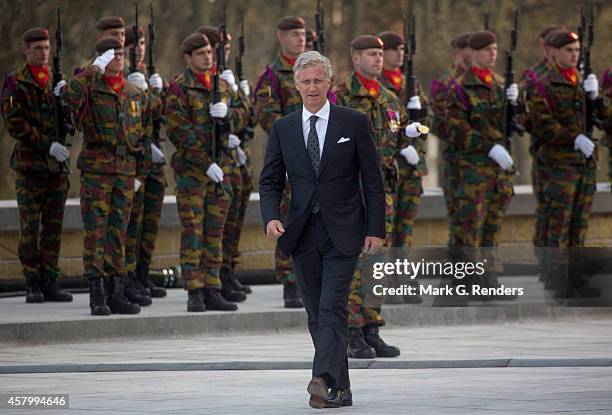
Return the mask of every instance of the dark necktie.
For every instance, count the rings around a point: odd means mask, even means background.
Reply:
[[[315,114],[310,117],[310,128],[307,141],[307,151],[316,177],[318,173],[320,164],[320,154],[319,139],[317,134],[316,125],[318,118]],[[313,203],[312,212],[315,214],[319,212],[319,203],[315,195]]]

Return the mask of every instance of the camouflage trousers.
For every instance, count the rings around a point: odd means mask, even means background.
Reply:
[[[274,261],[277,281],[285,285],[295,285],[297,284],[293,268],[293,263],[291,257],[286,256],[276,244],[275,251]],[[291,191],[288,180],[286,182],[280,205],[280,211],[281,221],[285,219],[288,213],[291,197]]]
[[[456,163],[452,160],[447,160],[445,159],[443,163],[443,176],[442,185],[448,216],[451,219],[455,213],[455,195],[460,184],[458,181],[458,171]],[[453,221],[449,220],[449,237],[448,246],[454,246],[456,242],[456,236],[453,232],[457,229],[451,225]]]
[[[126,272],[124,255],[127,235],[127,228],[134,195],[134,176],[114,175],[81,172],[81,211],[85,236],[84,241],[83,259],[85,278],[98,277],[125,276]]]
[[[595,169],[590,167],[578,165],[558,165],[547,167],[544,171],[546,181],[541,183],[544,203],[543,210],[543,217],[547,219],[543,225],[545,231],[547,247],[580,247],[584,246],[588,225],[588,221],[595,191]]]
[[[253,178],[252,167],[249,160],[246,165],[240,167],[242,181],[242,185],[240,198],[241,198],[236,221],[236,231],[234,235],[234,248],[232,256],[231,269],[234,270],[239,262],[240,258],[239,244],[248,205],[253,188]]]
[[[381,314],[382,310],[382,306],[367,305],[363,302],[366,295],[364,286],[362,282],[362,272],[364,265],[361,256],[357,264],[350,287],[348,303],[349,314],[348,321],[349,328],[361,328],[367,325],[383,326],[385,322]],[[397,194],[387,180],[385,180],[385,210],[386,236],[384,246],[389,247],[392,241],[395,221],[394,220],[394,211],[397,201]]]
[[[182,277],[187,290],[200,288],[217,289],[221,288],[220,273],[220,268],[222,261],[221,241],[222,243],[223,224],[227,215],[230,197],[223,185],[214,183],[203,176],[192,174],[179,174],[175,173],[177,206],[181,227],[181,236],[180,259]],[[219,205],[214,204],[219,201]],[[217,220],[220,216],[221,220]]]
[[[155,245],[161,217],[161,213],[165,189],[165,178],[162,170],[161,175],[151,173],[142,179],[142,185],[135,194],[127,231],[127,237],[125,254],[126,258],[126,270],[129,272],[134,272],[139,261],[143,261],[146,265],[150,265]]]
[[[399,181],[398,185],[397,200],[392,246],[395,247],[408,247],[412,246],[413,240],[413,223],[418,211],[423,190],[421,177],[414,173],[413,169],[406,164],[402,165],[400,159]]]
[[[17,172],[15,185],[20,222],[20,236],[18,248],[18,254],[25,278],[38,278],[41,272],[55,279],[59,277],[60,273],[58,263],[61,241],[63,217],[69,186],[69,180],[67,174]]]
[[[458,167],[458,187],[455,196],[454,214],[451,218],[455,242],[453,246],[462,247],[480,247],[491,248],[498,247],[503,219],[512,197],[514,193],[510,175],[499,168],[494,166],[481,166],[466,163]],[[495,272],[503,272],[503,264],[493,257],[489,269]],[[493,253],[493,249],[488,252]]]

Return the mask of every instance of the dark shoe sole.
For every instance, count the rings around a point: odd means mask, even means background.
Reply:
[[[342,401],[341,405],[338,405],[334,403],[326,402],[324,408],[338,408],[342,407],[351,406],[353,405],[352,399],[350,400],[348,400]]]
[[[373,359],[377,356],[375,351],[373,349],[371,353],[369,352],[354,352],[349,349],[348,353],[348,357],[350,358],[359,359]]]
[[[309,401],[309,405],[313,408],[320,409],[325,408],[326,398],[328,394],[327,388],[325,384],[321,379],[317,378],[313,378],[309,383],[307,387],[307,391],[311,396]]]
[[[391,351],[389,352],[382,352],[380,353],[376,352],[376,357],[391,358],[396,357],[400,355],[400,351]]]
[[[26,303],[44,303],[44,297],[41,296],[40,298],[27,298],[26,296]]]
[[[298,299],[296,300],[285,300],[284,303],[284,307],[287,308],[302,308],[304,307],[302,302],[300,302],[302,301]]]

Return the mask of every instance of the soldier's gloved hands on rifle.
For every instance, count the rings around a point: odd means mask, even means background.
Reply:
[[[407,109],[410,110],[421,110],[422,108],[419,96],[416,95],[411,97],[407,104]]]
[[[417,122],[412,122],[414,123],[410,123],[405,129],[405,132],[406,136],[410,138],[414,138],[418,137],[422,134],[421,129],[422,131],[422,127],[421,123]]]
[[[95,67],[102,73],[106,72],[105,71],[106,66],[114,59],[115,55],[115,51],[114,49],[110,49],[106,51],[101,55],[96,58],[92,64]]]
[[[239,166],[243,166],[245,165],[247,160],[247,156],[245,152],[241,147],[237,147],[238,159],[238,164]]]
[[[134,86],[142,90],[143,91],[147,91],[148,87],[145,76],[142,73],[138,72],[132,72],[134,73],[130,73],[127,77],[128,82],[133,86]]]
[[[207,175],[213,182],[218,183],[222,181],[223,181],[224,174],[222,169],[220,168],[218,164],[214,163],[212,163],[209,167],[206,172]]]
[[[228,112],[228,107],[226,103],[222,102],[217,102],[219,103],[212,104],[210,107],[210,114],[212,117],[222,119],[226,117]]]
[[[61,163],[65,161],[69,156],[69,150],[63,145],[57,142],[53,142],[50,147],[49,154],[52,156]]]
[[[248,81],[248,80],[244,79],[246,80],[241,80],[239,84],[240,84],[240,87],[245,96],[248,97],[250,96],[250,87]]]
[[[513,105],[516,105],[518,101],[519,93],[518,85],[516,83],[512,83],[506,90],[506,97],[509,102]]]
[[[149,79],[149,84],[154,91],[159,92],[163,89],[163,81],[160,75],[156,73],[152,75],[151,75]]]
[[[229,86],[233,92],[235,92],[239,89],[236,83],[235,77],[231,69],[225,69],[225,70],[221,72],[219,78],[225,81]]]
[[[411,145],[410,145],[400,150],[400,153],[406,160],[410,165],[416,165],[420,162],[420,157],[416,149]]]
[[[597,98],[599,91],[599,83],[597,77],[593,74],[592,73],[588,75],[583,83],[583,86],[585,90],[588,94],[591,99],[593,100]]]
[[[495,144],[487,155],[491,158],[504,170],[508,170],[512,167],[513,163],[512,158],[507,150],[503,146],[499,144]]]
[[[141,187],[142,183],[138,178],[135,178],[134,187],[134,192],[138,192],[139,188]]]
[[[578,150],[582,152],[587,159],[592,156],[595,146],[594,142],[590,138],[583,134],[579,134],[575,139],[574,146],[575,150]]]
[[[66,81],[64,80],[60,80],[53,89],[53,92],[54,96],[59,97],[60,97],[62,90],[62,88],[66,85]]]
[[[152,155],[152,159],[155,164],[160,164],[165,162],[164,154],[163,153],[160,148],[159,148],[154,144],[152,142],[151,147]]]
[[[232,149],[237,147],[240,145],[241,141],[237,136],[233,134],[229,134],[229,148]]]

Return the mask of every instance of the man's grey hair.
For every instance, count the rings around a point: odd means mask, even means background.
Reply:
[[[299,72],[300,71],[305,68],[317,65],[322,65],[327,79],[331,81],[332,75],[332,69],[331,64],[328,58],[322,55],[316,51],[308,51],[299,55],[292,69],[294,75],[294,79],[296,79]]]

